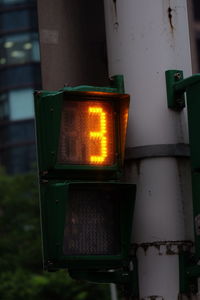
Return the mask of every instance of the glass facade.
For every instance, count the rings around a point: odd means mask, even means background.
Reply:
[[[33,103],[33,90],[41,88],[40,64],[37,19],[36,1],[14,0],[0,0],[0,164],[5,167],[10,174],[20,173],[30,171],[34,166],[36,157],[35,150],[34,110]]]
[[[9,9],[8,11],[6,10],[1,11],[0,18],[0,30],[3,31],[16,31],[27,28],[33,28],[37,26],[37,24],[36,11],[31,9],[23,8],[25,9],[19,9],[11,11]]]

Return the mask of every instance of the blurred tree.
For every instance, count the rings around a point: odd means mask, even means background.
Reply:
[[[53,273],[46,273],[42,272],[41,242],[40,231],[39,208],[37,179],[35,173],[31,174],[12,176],[6,175],[4,171],[0,169],[0,299],[7,300],[52,300],[56,299],[63,300],[109,300],[110,298],[108,285],[98,285],[75,281],[70,278],[65,270]]]

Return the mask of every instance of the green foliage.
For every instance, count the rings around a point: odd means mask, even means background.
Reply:
[[[7,300],[52,300],[56,299],[63,300],[110,300],[108,286],[91,284],[75,281],[70,278],[65,270],[53,273],[43,273],[42,268],[41,243],[39,212],[38,189],[37,179],[35,174],[31,174],[12,176],[8,176],[0,169],[0,299]]]

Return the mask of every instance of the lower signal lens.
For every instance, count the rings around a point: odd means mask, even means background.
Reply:
[[[77,188],[71,189],[69,195],[69,202],[66,214],[63,251],[65,255],[115,255],[120,253],[120,198],[119,191],[117,191],[112,187],[103,189],[99,187],[93,188]]]

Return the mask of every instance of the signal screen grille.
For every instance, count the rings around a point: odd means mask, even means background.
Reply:
[[[103,190],[98,187],[97,189],[80,187],[79,189],[70,189],[69,202],[66,214],[66,219],[64,235],[64,240],[63,251],[65,255],[115,255],[120,253],[120,197],[119,192],[111,188]]]

